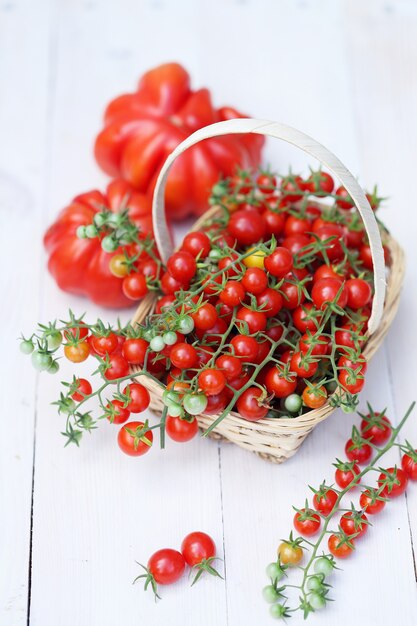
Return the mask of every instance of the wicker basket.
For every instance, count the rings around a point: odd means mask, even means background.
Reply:
[[[405,265],[404,252],[396,241],[384,230],[384,245],[388,248],[390,256],[390,270],[387,279],[379,228],[363,191],[353,177],[335,156],[311,138],[296,130],[277,123],[244,119],[218,123],[197,131],[175,149],[162,169],[155,189],[153,211],[155,234],[162,260],[166,261],[172,252],[173,248],[164,217],[164,189],[169,170],[176,157],[191,145],[213,136],[231,133],[254,132],[283,139],[301,148],[324,164],[340,181],[348,191],[363,219],[370,243],[374,264],[375,295],[373,300],[372,313],[368,323],[369,338],[362,352],[369,360],[381,344],[397,312]],[[227,440],[260,456],[275,463],[280,463],[293,456],[306,437],[316,425],[328,417],[334,410],[328,400],[324,406],[295,418],[265,419],[255,422],[246,421],[233,411],[211,431],[210,436]],[[136,370],[141,381],[151,394],[151,410],[160,415],[163,409],[162,390],[160,386]],[[150,293],[140,304],[131,323],[141,323],[153,310],[158,296]],[[216,417],[203,414],[197,417],[200,428],[204,431],[215,421]],[[211,209],[194,224],[194,229],[200,228],[208,218],[215,217],[216,209]]]

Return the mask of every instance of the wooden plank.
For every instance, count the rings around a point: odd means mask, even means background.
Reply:
[[[362,170],[365,182],[380,181],[380,194],[389,197],[381,211],[381,217],[396,238],[401,242],[407,253],[407,270],[399,313],[386,343],[391,388],[397,415],[401,415],[415,397],[415,352],[417,348],[417,339],[410,327],[417,314],[417,295],[415,287],[417,278],[417,251],[415,243],[415,213],[413,207],[413,185],[417,147],[417,130],[414,121],[417,108],[417,80],[415,69],[417,62],[417,7],[414,2],[404,1],[396,3],[387,3],[374,0],[366,5],[352,2],[347,3],[349,53],[352,60],[352,85],[363,165]],[[407,493],[407,499],[411,540],[417,541],[417,491],[411,487]],[[416,445],[417,439],[417,414],[409,422],[403,435]],[[369,46],[369,35],[372,31],[372,46]],[[361,62],[366,54],[366,63]]]
[[[157,447],[145,457],[133,460],[121,454],[116,443],[117,427],[106,423],[77,449],[63,449],[62,422],[49,402],[59,394],[59,380],[71,379],[74,368],[64,362],[58,378],[40,377],[34,513],[31,626],[110,624],[152,624],[180,619],[182,624],[226,624],[225,582],[211,579],[190,589],[187,578],[173,588],[162,589],[163,601],[155,605],[152,594],[144,594],[140,586],[132,587],[132,580],[140,571],[134,560],[145,563],[153,551],[162,547],[179,548],[183,536],[193,530],[204,530],[212,534],[222,555],[223,538],[218,443],[199,439],[183,446],[170,441],[162,454]],[[156,35],[148,27],[158,23],[159,11],[148,3],[121,3],[120,7],[73,2],[61,5],[58,27],[56,110],[52,128],[53,137],[50,199],[47,206],[51,216],[76,193],[101,184],[105,179],[94,165],[91,148],[93,135],[99,125],[99,114],[108,98],[124,88],[131,88],[139,74],[154,62],[146,53]],[[58,292],[48,277],[42,319],[63,318],[69,306],[75,311],[88,310],[88,320],[98,315],[111,321],[116,319],[116,311],[105,313],[85,301]],[[173,8],[163,12],[166,26],[174,17]],[[84,370],[89,374],[95,365],[87,362]],[[126,321],[132,312],[124,312],[122,316]],[[139,64],[135,55],[143,56]]]
[[[0,400],[0,500],[2,511],[0,517],[0,550],[3,565],[0,570],[0,623],[15,626],[26,624],[31,530],[32,472],[33,466],[36,384],[37,378],[29,359],[19,353],[17,339],[22,331],[30,333],[39,312],[41,274],[40,270],[41,240],[45,193],[45,178],[48,150],[47,116],[49,105],[47,86],[51,79],[49,59],[51,13],[49,3],[16,2],[11,0],[0,4],[0,132],[2,149],[0,153],[0,234],[3,266],[2,285],[3,300],[0,312],[3,357],[1,365],[2,395]]]

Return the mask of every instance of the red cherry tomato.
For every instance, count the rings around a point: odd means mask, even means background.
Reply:
[[[378,479],[378,484],[380,488],[382,487],[381,495],[388,498],[397,497],[404,493],[406,489],[408,481],[408,475],[400,468],[392,468],[392,467],[382,471]]]
[[[257,421],[265,417],[268,411],[268,407],[263,404],[262,396],[264,395],[262,391],[259,387],[249,387],[239,397],[237,401],[237,411],[242,417],[249,421]]]
[[[147,565],[148,570],[157,584],[166,585],[176,582],[183,575],[185,568],[185,561],[183,555],[178,551],[171,549],[161,549],[154,553],[150,558]]]
[[[150,395],[148,391],[142,384],[138,383],[131,383],[125,387],[123,391],[123,395],[128,395],[130,399],[127,407],[131,413],[138,413],[142,412],[147,409],[150,403]]]
[[[149,347],[149,343],[141,338],[127,338],[123,345],[122,350],[122,355],[130,364],[135,365],[143,365],[146,357],[146,353]]]
[[[119,446],[124,453],[130,456],[140,456],[146,454],[151,448],[153,440],[153,434],[151,430],[144,429],[144,422],[135,421],[133,422],[129,422],[121,428],[118,434],[118,442]]]
[[[173,440],[177,442],[186,442],[194,438],[198,432],[198,422],[194,417],[191,421],[178,417],[168,416],[167,415],[165,427],[167,435]]]
[[[314,535],[319,531],[321,523],[321,519],[319,515],[313,511],[309,509],[302,509],[299,511],[297,511],[294,517],[294,526],[297,532],[306,536],[310,536]]]
[[[83,378],[79,378],[75,381],[76,385],[76,390],[71,394],[72,399],[78,402],[82,401],[85,397],[90,395],[92,392],[92,387],[89,381]]]
[[[340,526],[346,535],[350,537],[352,536],[356,539],[362,536],[367,532],[368,528],[368,521],[366,515],[358,513],[356,514],[351,511],[347,511],[341,518],[340,522]]]

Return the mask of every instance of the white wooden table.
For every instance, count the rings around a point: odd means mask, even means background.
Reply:
[[[71,367],[63,366],[61,377],[36,376],[28,360],[17,353],[16,339],[22,331],[29,333],[36,322],[65,316],[68,307],[93,319],[102,312],[83,301],[59,292],[46,271],[41,235],[56,213],[75,194],[106,183],[93,160],[92,145],[105,102],[120,91],[132,89],[141,72],[168,59],[185,63],[196,84],[212,87],[217,104],[231,103],[261,118],[279,120],[305,130],[333,150],[367,187],[379,181],[381,194],[391,196],[380,215],[408,252],[408,270],[400,311],[385,344],[371,364],[363,396],[397,420],[416,395],[417,227],[415,191],[417,142],[417,3],[413,0],[213,0],[209,3],[192,0],[48,0],[0,0],[0,206],[2,255],[0,465],[0,626],[116,626],[157,625],[242,626],[271,623],[260,590],[265,583],[264,566],[273,557],[279,538],[289,534],[294,504],[301,506],[307,494],[306,484],[332,478],[331,461],[342,454],[352,419],[339,411],[317,428],[294,458],[278,467],[231,446],[199,439],[184,447],[170,443],[166,451],[135,460],[121,455],[115,445],[115,430],[105,425],[78,448],[63,449],[62,420],[49,404],[58,394],[60,380],[71,377]],[[412,545],[417,529],[417,486],[381,514],[352,559],[333,577],[335,602],[310,621],[330,625],[373,624],[410,626],[417,623],[417,597]],[[157,547],[178,546],[184,534],[197,528],[212,534],[225,558],[225,580],[207,579],[190,589],[186,580],[165,590],[159,605],[130,582],[138,572],[135,560],[144,561]],[[281,169],[307,170],[306,158],[285,144],[269,142],[266,161]],[[417,413],[406,429],[408,438],[417,443]]]

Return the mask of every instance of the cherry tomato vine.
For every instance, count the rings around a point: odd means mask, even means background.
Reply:
[[[288,539],[282,541],[277,549],[278,560],[269,564],[265,570],[270,582],[263,590],[264,599],[271,604],[270,610],[271,616],[278,619],[287,618],[300,610],[306,618],[311,613],[324,608],[329,600],[331,586],[327,580],[337,567],[339,560],[347,558],[354,552],[360,539],[368,530],[371,524],[370,519],[382,511],[386,504],[406,491],[408,482],[417,480],[417,452],[408,441],[402,445],[395,440],[415,407],[414,401],[396,428],[393,428],[385,412],[377,413],[368,405],[369,411],[367,415],[359,414],[362,419],[360,431],[353,425],[351,438],[347,443],[354,441],[370,447],[370,457],[362,461],[363,467],[338,486],[322,484],[318,489],[310,488],[314,494],[312,505],[306,500],[303,509],[295,509],[294,528],[302,536],[294,537],[292,531]],[[402,452],[401,467],[381,467],[379,463],[383,456],[395,445]],[[352,489],[360,485],[359,509],[351,501],[349,509],[342,505],[346,497],[351,495]],[[297,569],[301,577],[299,584],[284,583],[284,576],[289,576],[291,568]],[[298,594],[298,604],[290,607],[286,593],[294,589]],[[377,477],[375,484],[367,485],[362,481],[371,473],[375,473]],[[385,432],[385,436],[377,441],[373,440],[371,431],[375,429]],[[336,483],[341,462],[336,460]],[[301,564],[307,555],[307,564]]]

